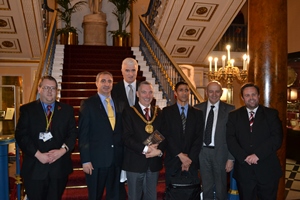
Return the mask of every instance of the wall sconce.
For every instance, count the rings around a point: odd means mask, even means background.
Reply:
[[[287,91],[287,100],[290,101],[296,101],[298,98],[298,90],[295,88],[288,88]]]

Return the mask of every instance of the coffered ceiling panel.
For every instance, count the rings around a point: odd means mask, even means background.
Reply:
[[[0,0],[0,59],[15,59],[34,60],[39,59],[44,45],[44,37],[42,32],[41,11],[42,0],[28,0],[24,1],[20,0]]]
[[[207,56],[212,51],[231,23],[236,15],[247,0],[190,0],[186,1],[182,0],[168,0],[162,2],[161,8],[158,11],[153,30],[160,41],[175,60],[178,63],[186,63],[198,65],[207,64]]]

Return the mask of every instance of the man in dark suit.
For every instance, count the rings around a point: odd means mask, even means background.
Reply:
[[[136,92],[138,88],[140,81],[137,81],[136,79],[138,71],[138,64],[136,60],[132,58],[125,58],[122,63],[121,71],[123,76],[123,80],[119,81],[115,86],[114,84],[111,94],[113,98],[116,98],[124,102],[125,102],[125,107],[129,107],[134,105],[138,103],[138,97],[136,96]],[[124,183],[126,182],[126,172],[122,170],[121,174],[120,185],[120,200],[126,200],[127,195],[126,192]]]
[[[83,170],[86,174],[86,178],[89,195],[89,200],[98,200],[102,198],[104,188],[106,188],[106,199],[115,200],[119,200],[119,187],[120,173],[123,156],[123,147],[121,139],[122,127],[122,118],[121,113],[125,104],[123,103],[111,98],[111,93],[113,82],[113,77],[111,73],[105,71],[98,74],[96,78],[97,93],[82,102],[79,115],[79,143],[80,153]]]
[[[240,198],[243,200],[252,200],[257,199],[272,200],[276,199],[279,180],[282,174],[280,164],[276,152],[281,147],[283,136],[282,124],[278,116],[278,111],[274,109],[265,107],[259,104],[259,87],[251,83],[246,83],[241,88],[241,95],[245,105],[229,114],[227,126],[227,142],[229,150],[235,158],[233,177],[237,180],[237,182]]]
[[[125,102],[126,102],[126,107],[135,105],[138,101],[138,97],[136,96],[136,92],[139,84],[140,82],[136,80],[138,69],[138,64],[135,59],[131,58],[127,58],[123,60],[121,69],[123,77],[123,80],[118,82],[113,88],[112,93],[112,97],[115,98],[119,99]]]
[[[163,121],[162,132],[166,139],[167,143],[165,161],[164,159],[166,174],[166,187],[168,187],[170,180],[171,176],[179,176],[182,171],[189,171],[192,176],[198,177],[199,162],[199,158],[198,158],[203,141],[203,127],[204,123],[202,111],[193,107],[188,104],[189,100],[190,90],[186,82],[178,82],[175,87],[175,94],[178,102],[171,106],[165,107],[163,110]]]
[[[128,188],[128,199],[133,200],[156,200],[157,198],[156,186],[157,186],[159,172],[162,167],[162,161],[161,156],[163,155],[164,141],[158,145],[156,144],[148,145],[142,144],[150,135],[155,130],[160,130],[161,126],[161,111],[156,107],[151,106],[151,102],[153,97],[153,88],[150,82],[144,81],[140,83],[137,94],[139,98],[139,102],[135,106],[126,108],[123,113],[123,124],[124,128],[123,137],[125,149],[123,168],[126,171]]]
[[[203,117],[207,123],[208,116],[210,111],[213,105],[213,122],[211,132],[208,131],[208,127],[206,122],[206,126],[204,130],[204,142],[201,151],[199,155],[200,169],[200,173],[202,181],[203,197],[206,200],[212,200],[216,199],[221,200],[227,199],[227,172],[231,172],[233,165],[234,157],[229,153],[226,140],[226,125],[228,117],[228,113],[234,109],[234,106],[220,101],[223,92],[222,87],[220,83],[216,81],[213,81],[207,84],[206,90],[206,94],[208,98],[208,101],[195,105],[195,107],[203,111]],[[207,141],[205,136],[209,137]]]
[[[38,92],[40,96],[39,100],[31,102],[20,107],[20,116],[16,127],[15,136],[17,143],[21,149],[23,154],[23,160],[21,172],[28,199],[32,200],[60,200],[67,182],[68,176],[72,171],[71,152],[74,147],[77,135],[73,107],[56,101],[57,93],[57,82],[52,76],[45,76],[40,79],[38,87]]]

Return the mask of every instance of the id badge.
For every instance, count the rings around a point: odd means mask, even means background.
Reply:
[[[39,135],[39,139],[43,140],[45,142],[51,139],[52,137],[53,139],[53,137],[51,133],[52,132],[41,132]]]

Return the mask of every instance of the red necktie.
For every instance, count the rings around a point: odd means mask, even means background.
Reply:
[[[51,111],[52,106],[51,105],[47,105],[47,114],[48,122],[50,120],[52,112]]]
[[[144,110],[145,112],[145,116],[148,122],[150,119],[149,112],[149,108],[145,108]]]

